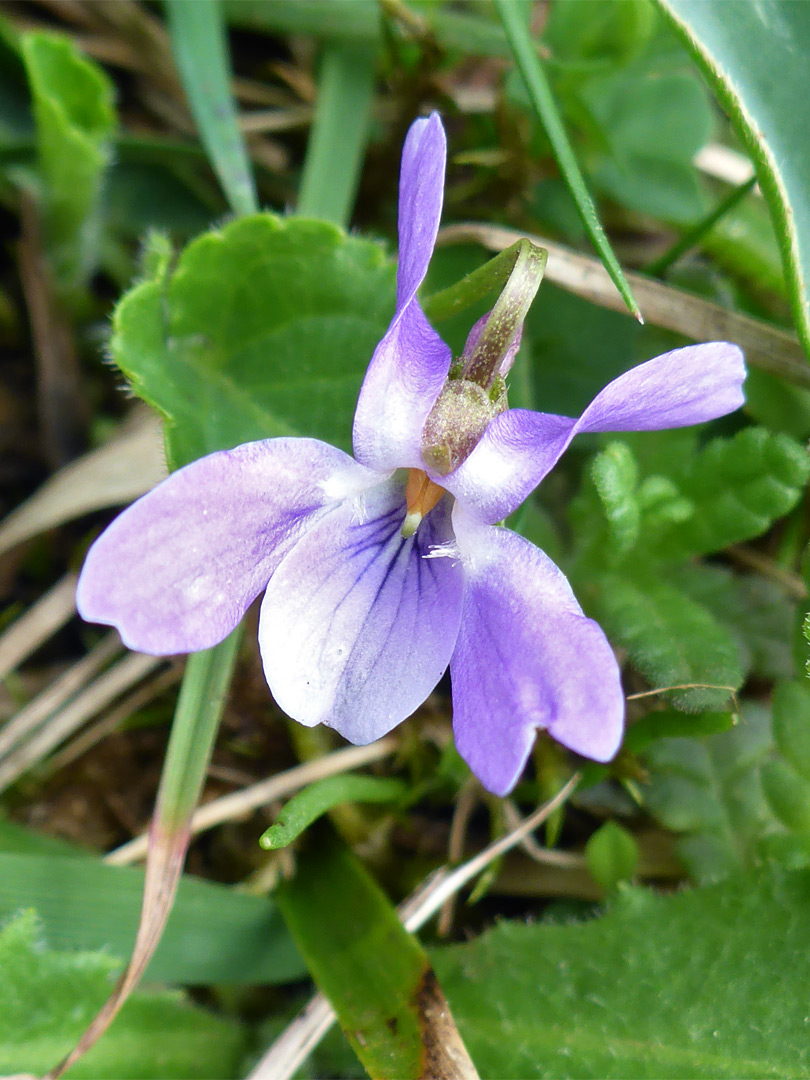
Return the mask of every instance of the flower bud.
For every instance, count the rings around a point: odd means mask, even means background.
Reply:
[[[441,475],[446,475],[455,469],[471,452],[480,439],[490,421],[507,407],[505,387],[501,379],[494,388],[494,395],[476,383],[464,378],[450,379],[445,385],[428,417],[422,435],[422,456],[428,466]]]
[[[460,360],[454,366],[426,421],[422,436],[422,456],[427,466],[440,475],[448,475],[469,456],[493,418],[508,407],[504,377],[510,368],[520,343],[523,322],[541,281],[547,252],[523,240],[514,267],[492,311],[472,327]]]

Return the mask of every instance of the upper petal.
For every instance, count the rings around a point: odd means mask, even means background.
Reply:
[[[462,570],[453,559],[431,557],[432,549],[452,539],[446,498],[425,518],[415,536],[405,540],[399,535],[405,512],[402,481],[397,478],[326,513],[295,545],[273,575],[262,604],[259,637],[266,677],[277,703],[294,719],[311,726],[323,721],[354,743],[367,743],[381,736],[412,713],[436,685],[447,666],[456,640],[461,608]]]
[[[397,311],[406,306],[415,295],[426,274],[433,250],[440,221],[443,200],[446,160],[446,137],[440,117],[435,111],[429,117],[417,120],[411,125],[404,144],[401,162],[398,216],[399,249],[397,279]]]
[[[744,361],[740,348],[722,341],[676,349],[635,367],[611,382],[600,392],[578,420],[524,410],[510,410],[495,417],[468,458],[453,473],[441,479],[441,484],[453,493],[470,513],[489,524],[501,520],[514,511],[549,472],[577,433],[661,429],[700,423],[732,412],[743,404]]]
[[[542,551],[508,529],[477,524],[456,508],[454,525],[465,573],[465,591],[460,632],[451,663],[454,733],[458,750],[487,789],[499,795],[507,794],[518,780],[533,745],[537,729],[545,729],[559,742],[580,754],[602,761],[611,759],[619,747],[623,730],[624,700],[617,662],[601,628],[583,614],[564,575]]]
[[[244,444],[234,449],[211,454],[174,473],[121,514],[91,546],[79,580],[76,605],[84,619],[116,626],[128,647],[157,655],[196,651],[219,643],[237,624],[252,601],[265,586],[273,570],[298,535],[323,507],[378,479],[341,451],[317,440],[282,438]]]
[[[399,216],[399,245],[396,312],[388,330],[375,350],[360,392],[354,420],[353,439],[356,460],[381,472],[400,467],[421,467],[421,430],[448,374],[452,353],[429,323],[415,296],[427,272],[441,218],[446,154],[446,140],[440,118],[434,113],[429,118],[417,120],[410,128],[403,151],[400,181]]]

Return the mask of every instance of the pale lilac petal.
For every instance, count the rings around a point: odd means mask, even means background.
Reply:
[[[77,608],[84,619],[115,626],[130,649],[158,655],[197,651],[217,644],[237,625],[250,603],[265,587],[275,567],[297,537],[323,508],[361,486],[380,480],[341,451],[317,440],[281,438],[244,444],[235,449],[211,454],[177,471],[120,515],[92,545],[83,568],[77,591]]]
[[[662,355],[625,372],[602,390],[578,420],[524,410],[509,410],[494,418],[470,456],[448,477],[431,477],[455,495],[468,511],[486,523],[498,522],[512,513],[551,470],[576,434],[583,432],[654,430],[695,424],[720,417],[740,407],[744,401],[742,387],[746,375],[742,354],[736,346],[723,342],[685,347]]]
[[[354,418],[353,442],[356,460],[382,473],[398,467],[421,467],[421,431],[447,376],[451,361],[451,352],[429,323],[415,296],[430,262],[441,215],[447,142],[439,116],[435,114],[412,125],[404,146],[400,180],[399,221],[399,246],[396,313],[389,329],[375,350],[361,389]]]
[[[457,749],[486,788],[499,796],[508,793],[519,779],[539,728],[576,753],[604,762],[613,757],[621,742],[625,704],[617,662],[601,628],[582,613],[564,575],[542,551],[505,528],[478,525],[456,508],[453,522],[465,573],[465,593],[460,632],[451,663],[454,732]]]
[[[431,557],[432,549],[451,541],[448,500],[444,500],[424,519],[415,536],[405,541],[399,534],[405,512],[402,484],[397,478],[328,512],[303,536],[278,567],[269,584],[261,609],[259,640],[268,684],[282,710],[308,727],[323,722],[357,745],[373,741],[401,722],[423,702],[445,671],[457,637],[463,584],[461,568],[453,558]]]
[[[422,468],[421,444],[422,432],[430,412],[444,385],[451,363],[451,351],[429,324],[415,298],[394,321],[375,351],[361,389],[354,417],[353,437],[354,455],[359,462],[380,472],[406,467]]]
[[[743,354],[737,346],[724,342],[711,342],[682,348],[663,354],[624,373],[605,387],[583,413],[577,431],[590,432],[656,430],[686,426],[712,420],[736,410],[744,403],[743,384],[746,375]]]

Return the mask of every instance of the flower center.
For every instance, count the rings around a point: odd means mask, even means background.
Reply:
[[[401,529],[402,538],[408,538],[416,532],[422,520],[438,503],[445,493],[445,489],[434,483],[423,470],[409,468],[405,492],[406,504],[406,514]]]

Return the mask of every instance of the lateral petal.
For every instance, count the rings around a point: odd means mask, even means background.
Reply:
[[[551,470],[576,434],[583,432],[653,430],[692,425],[713,419],[738,409],[744,402],[742,387],[746,372],[740,348],[722,341],[676,349],[635,367],[611,382],[600,392],[578,420],[525,410],[509,410],[494,418],[470,456],[452,473],[439,481],[474,515],[487,524],[500,521],[512,513]]]
[[[397,279],[397,306],[391,325],[376,349],[362,385],[355,414],[353,434],[354,453],[358,461],[381,472],[400,467],[421,467],[421,433],[428,415],[446,379],[451,361],[450,350],[430,325],[415,295],[425,276],[434,247],[442,210],[447,140],[439,116],[434,112],[429,118],[417,120],[410,128],[403,151],[400,179],[399,214],[399,249]]]
[[[453,698],[453,725],[457,749],[487,789],[501,796],[509,792],[520,776],[539,730],[547,730],[552,737],[576,753],[604,762],[615,756],[623,732],[624,700],[618,665],[601,627],[584,615],[562,571],[540,550],[508,529],[477,524],[457,508],[452,518],[465,572],[465,592],[460,632],[450,666]]]
[[[456,560],[433,557],[434,550],[452,539],[447,499],[429,513],[414,536],[406,540],[399,535],[405,512],[403,485],[399,477],[329,511],[298,541],[273,574],[262,604],[258,637],[268,684],[282,710],[308,727],[324,722],[355,744],[365,744],[380,737],[411,714],[428,696],[446,669],[456,641],[461,608],[462,572]]]
[[[84,619],[115,626],[129,648],[157,655],[197,651],[217,644],[236,626],[251,602],[266,585],[275,567],[300,534],[325,507],[361,486],[380,480],[341,451],[314,439],[281,438],[249,443],[205,457],[177,471],[117,517],[92,546],[85,561],[77,589],[77,608]]]

